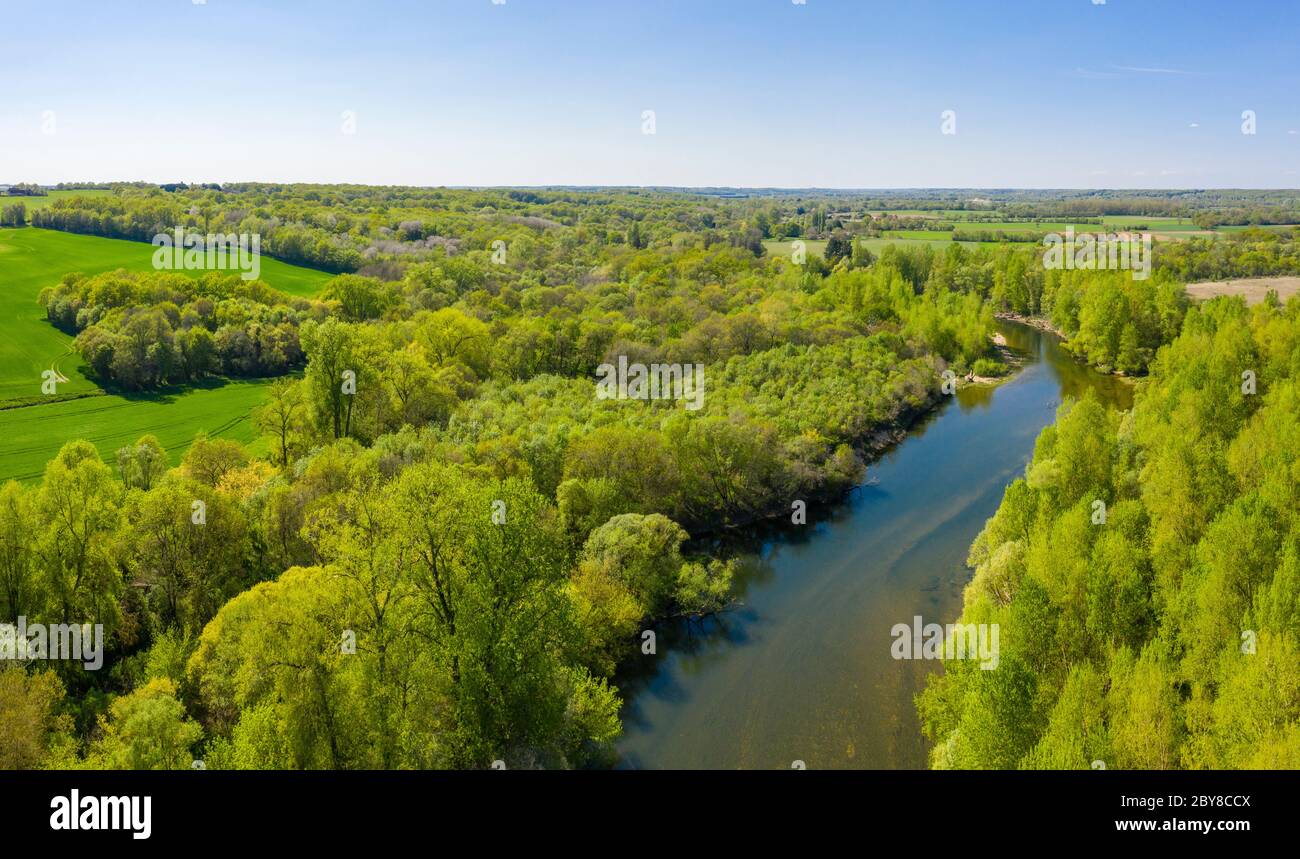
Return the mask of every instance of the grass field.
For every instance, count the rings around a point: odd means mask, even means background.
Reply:
[[[59,385],[59,394],[76,394],[97,390],[97,386],[84,375],[82,361],[71,349],[71,338],[47,322],[37,298],[42,289],[56,284],[65,273],[76,271],[92,274],[122,268],[135,271],[152,270],[152,245],[34,228],[0,230],[0,402],[40,396],[43,370],[56,368],[69,382]],[[321,272],[293,266],[262,256],[260,277],[272,286],[295,295],[313,295],[331,275]]]
[[[1246,225],[1219,226],[1216,231],[1225,232],[1241,232],[1253,229],[1261,229],[1269,231],[1282,232],[1286,232],[1300,228],[1300,225],[1262,225],[1258,226]]]
[[[907,245],[928,245],[940,251],[953,243],[949,233],[944,232],[930,233],[923,231],[899,231],[885,234],[896,238],[861,239],[856,240],[877,256],[885,246],[890,244]],[[789,256],[792,251],[793,240],[768,239],[762,243],[770,256]],[[806,251],[810,254],[823,256],[827,242],[822,240],[806,240]],[[969,242],[964,241],[958,243],[967,247],[976,247],[991,243]]]
[[[219,380],[182,391],[128,397],[106,394],[0,411],[0,482],[11,479],[30,481],[40,477],[45,467],[67,440],[82,439],[92,442],[106,461],[114,464],[116,450],[147,434],[156,435],[175,465],[198,433],[205,430],[209,436],[229,438],[248,444],[257,437],[249,413],[262,399],[269,380]]]
[[[103,393],[85,373],[84,363],[71,348],[72,338],[48,323],[36,298],[44,287],[55,285],[65,273],[75,271],[91,274],[122,268],[135,271],[152,270],[152,245],[27,227],[0,230],[0,479],[12,477],[32,479],[65,441],[78,438],[90,439],[110,461],[118,448],[146,433],[154,432],[173,455],[180,454],[199,431],[250,441],[254,435],[246,417],[261,397],[266,382],[221,382],[183,392],[130,397]],[[296,295],[313,295],[332,275],[261,257],[261,278],[274,287]],[[42,372],[53,367],[68,381],[58,384],[58,398],[42,403]]]
[[[32,211],[49,207],[57,200],[67,198],[81,196],[107,196],[114,193],[108,190],[57,190],[50,191],[44,196],[16,196],[0,195],[0,205],[7,205],[17,202],[23,203],[29,215]]]

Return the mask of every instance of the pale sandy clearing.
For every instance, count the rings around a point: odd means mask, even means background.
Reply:
[[[1269,289],[1276,290],[1280,299],[1284,302],[1291,296],[1300,291],[1300,277],[1293,276],[1254,278],[1186,284],[1186,290],[1191,299],[1204,300],[1221,295],[1242,295],[1250,306],[1262,302]]]

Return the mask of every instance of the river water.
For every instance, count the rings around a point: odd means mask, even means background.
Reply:
[[[892,659],[890,628],[920,615],[926,623],[952,623],[960,612],[962,591],[971,573],[964,564],[970,544],[1000,503],[1004,488],[1025,471],[1038,433],[1052,421],[1060,401],[1094,389],[1105,403],[1121,408],[1131,407],[1132,386],[1077,364],[1052,336],[1022,324],[999,323],[1009,345],[1028,359],[1017,376],[996,388],[965,388],[868,469],[868,482],[830,510],[809,510],[809,525],[755,539],[738,582],[740,605],[718,618],[659,631],[658,650],[618,680],[625,702],[619,766],[631,768],[732,768],[787,769],[800,760],[809,768],[924,768],[927,750],[912,699],[940,662]]]

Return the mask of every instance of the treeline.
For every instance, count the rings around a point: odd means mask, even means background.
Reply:
[[[1300,272],[1300,229],[1288,230],[1251,229],[1238,232],[1221,233],[1217,238],[1195,237],[1185,241],[1161,242],[1156,249],[1157,264],[1186,282],[1281,275],[1294,275]]]
[[[1000,229],[994,230],[953,229],[951,235],[952,241],[987,242],[1002,242],[1041,243],[1047,232],[1032,232]]]
[[[1045,319],[1066,339],[1065,348],[1101,371],[1142,375],[1161,346],[1176,337],[1188,304],[1183,285],[1171,270],[1156,264],[1147,278],[1135,278],[1132,270],[1049,269],[1044,266],[1042,247],[1021,248],[1004,246],[985,258],[989,261],[978,268],[962,264],[962,250],[947,250],[945,264],[935,270],[945,281],[976,277],[964,286],[985,295],[997,311]]]
[[[328,304],[281,294],[260,281],[243,281],[238,275],[210,272],[199,278],[164,272],[136,273],[119,270],[89,277],[82,274],[66,275],[58,285],[44,289],[38,297],[50,322],[75,336],[74,346],[96,379],[135,390],[195,382],[212,375],[241,376],[280,376],[302,366],[305,361],[298,328],[307,319],[324,319],[331,310]]]
[[[22,202],[16,203],[0,203],[0,227],[21,227],[26,225],[27,217],[26,207]]]
[[[591,265],[609,246],[628,245],[640,249],[697,234],[707,245],[726,244],[761,253],[761,234],[744,220],[744,210],[739,203],[701,196],[636,190],[584,191],[555,189],[536,192],[235,183],[217,187],[114,185],[114,195],[69,197],[33,214],[33,226],[142,241],[182,226],[201,232],[260,234],[264,253],[284,261],[338,273],[353,272],[399,281],[411,265],[471,250],[492,253],[497,247],[532,243],[549,255],[548,265],[562,265],[568,278],[578,265]],[[563,232],[565,243],[552,242],[547,233]]]
[[[1071,352],[1103,372],[1117,371],[1129,375],[1144,374],[1159,348],[1173,339],[1181,328],[1188,303],[1183,286],[1163,270],[1146,279],[1135,279],[1127,271],[1077,271],[1051,270],[1045,275],[1042,309],[1052,323],[1067,339],[1065,346]]]
[[[79,196],[57,200],[49,207],[32,211],[32,226],[105,237],[150,242],[158,235],[171,233],[179,226],[198,228],[207,232],[261,235],[263,253],[284,261],[332,272],[354,271],[362,265],[362,252],[345,242],[298,224],[281,224],[278,219],[239,217],[240,213],[222,213],[218,219],[213,212],[192,211],[159,192],[136,196]]]
[[[1192,216],[1194,223],[1204,229],[1212,229],[1219,226],[1239,226],[1292,225],[1300,223],[1300,207],[1293,206],[1289,208],[1263,207],[1245,207],[1199,211]]]
[[[949,662],[918,700],[938,768],[1096,768],[1283,768],[1300,768],[1300,518],[1295,476],[1300,438],[1300,301],[1247,308],[1240,299],[1221,298],[1188,311],[1179,336],[1159,354],[1130,414],[1109,412],[1091,398],[1062,406],[1057,424],[1042,432],[1026,475],[1007,488],[1002,504],[972,547],[969,562],[976,572],[965,594],[962,623],[1000,623],[1001,661],[991,672],[964,661]]]

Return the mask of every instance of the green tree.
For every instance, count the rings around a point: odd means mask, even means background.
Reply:
[[[159,678],[150,681],[140,688],[113,701],[108,718],[101,719],[101,738],[94,743],[87,757],[87,764],[96,769],[175,770],[191,768],[194,759],[191,750],[203,736],[201,727],[186,717],[184,707],[176,698],[174,685],[169,679]]]
[[[169,467],[169,460],[166,452],[156,437],[151,434],[144,435],[134,444],[118,449],[116,456],[119,474],[127,488],[137,488],[147,491],[159,480]]]

